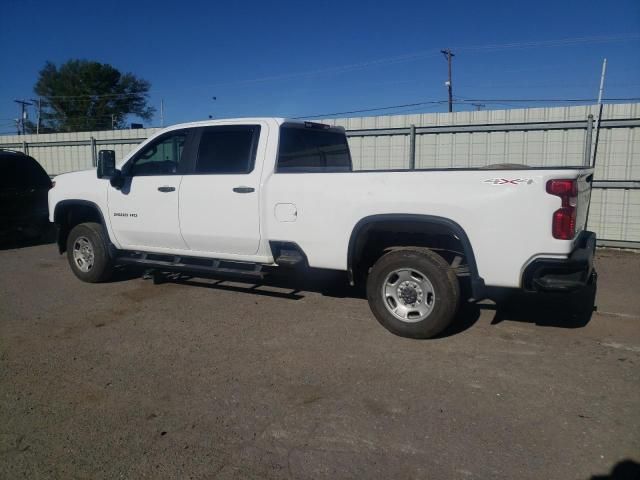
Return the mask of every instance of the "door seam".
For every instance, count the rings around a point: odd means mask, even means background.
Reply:
[[[180,206],[181,192],[181,185],[184,178],[184,174],[180,176],[180,181],[178,187],[177,198],[178,196],[178,206],[177,204],[178,212],[178,224],[180,236],[182,239],[188,250],[192,250],[188,243],[184,237],[182,232],[181,221],[181,210]]]

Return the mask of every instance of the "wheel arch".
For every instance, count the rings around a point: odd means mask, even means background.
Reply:
[[[363,257],[363,253],[369,239],[369,233],[375,231],[384,231],[392,233],[391,227],[401,226],[405,230],[415,227],[416,232],[427,232],[436,235],[450,235],[458,241],[466,259],[469,270],[472,294],[475,299],[482,299],[485,295],[485,287],[484,280],[480,277],[473,249],[468,236],[463,228],[456,222],[448,218],[437,216],[418,214],[379,214],[365,217],[358,221],[352,230],[348,245],[347,264],[347,269],[350,281],[354,284],[355,274],[359,260]]]
[[[109,236],[108,227],[101,209],[96,203],[90,201],[78,199],[69,199],[58,202],[55,207],[53,216],[54,222],[58,228],[57,242],[59,253],[63,254],[66,250],[66,243],[70,230],[77,225],[89,221],[93,221],[102,225]]]

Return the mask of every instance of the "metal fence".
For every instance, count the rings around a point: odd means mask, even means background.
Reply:
[[[137,145],[162,129],[156,128],[147,129],[64,133],[0,137],[0,148],[18,149],[36,158],[50,175],[56,175],[68,172],[92,168],[96,163],[97,151],[101,149],[108,149],[115,150],[117,158],[122,158]]]
[[[341,119],[327,119],[320,122],[344,126],[347,130],[355,169],[377,169],[474,168],[497,163],[518,163],[530,166],[572,166],[588,164],[593,145],[593,115],[596,111],[595,106],[505,110],[446,114],[399,115]],[[601,245],[640,248],[640,136],[637,132],[640,122],[640,104],[605,105],[599,141],[598,154],[588,228],[596,231]],[[155,133],[160,129],[130,130],[0,137],[0,148],[20,149],[39,160],[51,175],[89,168],[95,165],[98,149],[114,149],[120,159],[139,143]]]

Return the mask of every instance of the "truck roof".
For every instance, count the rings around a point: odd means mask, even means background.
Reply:
[[[163,129],[169,131],[174,129],[194,127],[213,126],[247,124],[263,121],[275,122],[279,126],[285,123],[289,124],[310,125],[323,125],[328,128],[345,130],[341,127],[298,119],[290,119],[282,117],[239,117],[237,118],[231,118],[213,119],[195,122],[191,122],[172,125]]]

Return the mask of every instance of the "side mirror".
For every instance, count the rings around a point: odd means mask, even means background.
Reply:
[[[97,177],[103,179],[109,179],[113,177],[116,173],[115,160],[115,151],[111,150],[100,150],[98,154],[97,173]]]
[[[100,150],[98,156],[97,173],[97,177],[103,179],[109,179],[112,186],[117,189],[123,188],[124,183],[124,178],[121,171],[117,170],[115,166],[115,152],[112,150]]]

